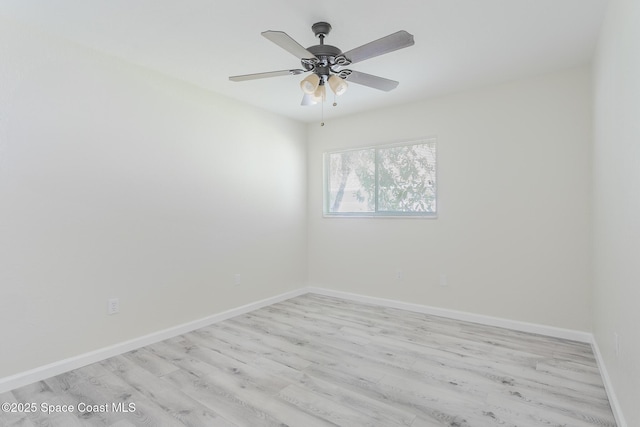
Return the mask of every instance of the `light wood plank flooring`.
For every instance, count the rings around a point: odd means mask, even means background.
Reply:
[[[284,426],[306,427],[321,426],[415,426],[481,427],[486,426],[616,426],[590,345],[586,344],[315,295],[307,294],[76,370],[0,395],[0,402],[35,403],[39,409],[34,413],[0,413],[0,425],[5,426]],[[43,414],[41,404],[74,406],[76,412]],[[129,412],[116,411],[118,404],[128,409],[136,408]],[[85,404],[103,406],[85,408]]]

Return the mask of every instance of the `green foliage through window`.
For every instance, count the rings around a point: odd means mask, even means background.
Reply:
[[[352,215],[377,216],[436,216],[436,145],[435,138],[398,145],[374,147],[370,148],[326,153],[324,157],[325,175],[325,191],[324,210],[327,215],[345,216]]]

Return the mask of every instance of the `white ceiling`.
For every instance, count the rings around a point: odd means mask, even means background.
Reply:
[[[338,107],[332,107],[333,95],[329,96],[324,108],[325,119],[367,110],[588,63],[594,51],[607,0],[315,0],[39,0],[0,0],[0,15],[53,33],[81,44],[207,89],[301,121],[319,121],[321,106],[300,107],[302,95],[298,83],[302,76],[288,76],[243,82],[230,82],[227,76],[301,67],[298,59],[260,35],[265,30],[282,30],[306,47],[319,43],[309,27],[316,21],[328,21],[334,28],[325,41],[346,51],[402,29],[416,36],[414,46],[352,65],[352,69],[400,81],[397,89],[387,93],[351,83],[347,93],[338,98]]]

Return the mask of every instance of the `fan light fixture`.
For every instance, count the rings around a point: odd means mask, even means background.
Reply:
[[[320,85],[319,85],[313,94],[316,102],[324,102],[326,98],[326,88],[324,84]]]
[[[320,76],[316,74],[311,74],[300,82],[300,86],[303,92],[310,95],[314,94],[318,88],[320,83]]]
[[[313,95],[315,102],[323,102],[326,98],[326,86],[324,82],[324,78],[315,73],[308,76],[300,82],[300,86],[303,92],[308,95]],[[336,75],[330,75],[327,80],[329,86],[335,95],[339,96],[345,93],[348,88],[347,82],[343,79]]]
[[[345,93],[348,88],[348,86],[347,82],[343,79],[335,75],[331,75],[328,79],[329,86],[336,95],[339,96]]]
[[[314,105],[319,103],[323,103],[326,99],[326,85],[322,84],[319,84],[315,91],[310,94],[305,92],[301,105],[305,106]],[[303,81],[300,85],[302,86]]]

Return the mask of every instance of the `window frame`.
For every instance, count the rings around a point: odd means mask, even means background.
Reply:
[[[438,145],[436,136],[427,136],[429,137],[418,138],[400,142],[379,144],[342,149],[325,151],[323,154],[323,163],[322,167],[323,173],[323,196],[322,206],[324,218],[404,218],[427,219],[437,219],[439,210],[438,173]],[[434,185],[435,208],[435,212],[416,212],[386,211],[378,211],[378,185],[379,175],[377,171],[378,163],[379,150],[407,146],[426,144],[430,143],[434,145],[435,154],[434,158],[435,164],[434,173],[435,187]],[[370,150],[374,149],[375,179],[375,191],[374,202],[375,210],[372,212],[330,212],[330,196],[329,192],[330,166],[329,157],[334,154],[358,151]]]

